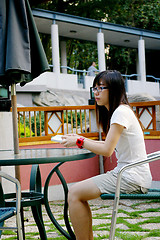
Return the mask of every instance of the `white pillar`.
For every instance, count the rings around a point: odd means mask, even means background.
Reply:
[[[139,68],[139,72],[141,81],[146,82],[146,71],[145,56],[145,42],[141,37],[140,40],[138,42],[138,56]]]
[[[61,57],[61,64],[62,66],[66,66],[67,67],[67,60],[66,45],[66,41],[61,41],[60,43]],[[62,73],[66,73],[67,75],[67,68],[63,68],[62,69]]]
[[[53,72],[58,73],[60,73],[60,64],[59,49],[59,42],[58,29],[58,25],[56,24],[52,24],[51,27],[51,35],[52,51],[52,58],[53,68]]]
[[[99,71],[103,71],[106,70],[105,55],[104,39],[104,34],[102,32],[98,32],[97,35],[97,43],[98,55],[98,59]]]
[[[137,80],[139,80],[140,82],[141,78],[140,74],[139,63],[138,53],[137,51],[136,60],[136,69],[137,75],[138,73]]]

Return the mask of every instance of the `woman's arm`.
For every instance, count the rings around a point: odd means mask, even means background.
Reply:
[[[121,134],[124,128],[122,125],[116,124],[112,124],[106,137],[105,141],[96,141],[86,138],[85,139],[83,146],[84,148],[89,150],[95,153],[96,154],[106,156],[108,157],[111,156],[117,144]],[[74,134],[68,134],[70,135],[66,135],[63,137],[63,141],[62,143],[65,147],[69,147],[76,146],[76,143],[77,139],[81,136]]]

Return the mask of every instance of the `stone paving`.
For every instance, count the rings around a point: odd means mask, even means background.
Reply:
[[[138,240],[142,239],[149,240],[160,240],[160,201],[122,200],[120,202],[116,228],[116,235],[115,240],[131,240],[135,239]],[[99,199],[93,200],[89,202],[92,210],[93,218],[93,222],[94,240],[105,239],[109,239],[109,234],[113,204],[113,200],[103,200]],[[40,239],[39,233],[29,208],[25,208],[24,216],[26,221],[25,222],[25,233],[26,239]],[[61,240],[65,239],[55,228],[48,217],[44,207],[43,208],[43,215],[48,239]],[[50,203],[51,208],[55,214],[56,219],[57,219],[61,226],[64,226],[63,215],[63,201],[55,201]],[[3,232],[1,239],[5,239],[9,240],[18,238],[12,232],[4,231]],[[13,217],[12,220],[6,221],[5,225],[14,225],[15,220]]]

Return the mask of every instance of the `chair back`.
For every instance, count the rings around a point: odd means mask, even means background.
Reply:
[[[0,181],[0,207],[4,207],[5,205],[4,195],[3,192],[2,183]]]

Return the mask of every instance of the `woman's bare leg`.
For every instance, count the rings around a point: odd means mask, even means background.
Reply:
[[[92,216],[90,208],[87,201],[98,197],[102,194],[98,188],[95,184],[91,179],[89,179],[84,181],[77,183],[70,188],[68,196],[69,209],[69,213],[70,217],[74,230],[76,236],[76,240],[93,240],[92,223]]]

